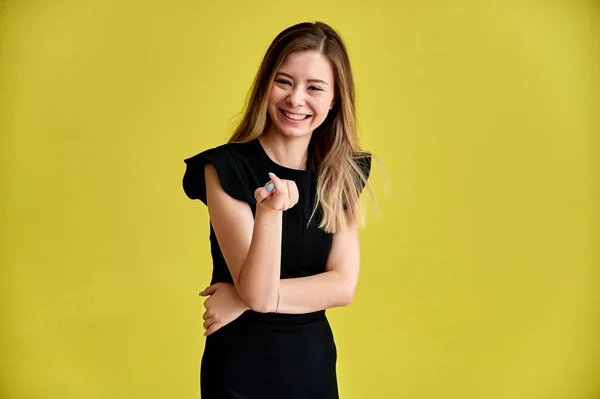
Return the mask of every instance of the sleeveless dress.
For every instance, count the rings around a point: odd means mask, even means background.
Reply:
[[[248,310],[237,319],[206,338],[200,373],[201,399],[338,399],[338,390],[336,372],[337,353],[333,335],[324,311],[302,314],[288,314],[260,313]],[[315,202],[316,190],[316,175],[314,171],[292,169],[281,166],[269,158],[258,139],[245,143],[229,143],[205,151],[184,160],[186,165],[182,188],[190,199],[198,199],[206,204],[204,169],[206,161],[214,165],[223,189],[232,197],[248,203],[254,215],[256,204],[253,193],[255,189],[269,182],[268,172],[273,172],[280,178],[296,181],[300,195],[298,204],[283,213],[281,261],[281,278],[297,278],[325,272],[325,267],[332,243],[332,235],[324,232],[317,227],[318,216],[308,224]],[[210,238],[213,267],[211,284],[222,282],[232,283],[232,279],[211,224]],[[370,157],[360,165],[367,177],[370,171]]]

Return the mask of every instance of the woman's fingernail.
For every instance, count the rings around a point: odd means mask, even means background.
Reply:
[[[276,175],[274,173],[270,172],[268,173],[270,177],[276,177]]]
[[[205,291],[201,291],[199,294],[199,296],[202,296],[204,292]]]
[[[203,336],[207,337],[206,336],[206,332],[202,334],[204,335]]]
[[[273,191],[274,187],[274,184],[273,183],[269,183],[266,187],[267,191],[269,192]]]

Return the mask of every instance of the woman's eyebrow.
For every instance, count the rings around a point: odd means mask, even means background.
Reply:
[[[321,83],[327,85],[328,85],[328,83],[322,80],[318,79],[307,79],[307,82],[312,82]],[[287,77],[291,79],[294,79],[293,76],[287,73],[283,72],[277,72],[277,75],[282,75]]]

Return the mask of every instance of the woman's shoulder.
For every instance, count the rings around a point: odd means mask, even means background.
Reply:
[[[255,185],[253,177],[253,167],[256,157],[252,142],[246,143],[227,143],[214,147],[206,149],[190,157],[184,159],[186,168],[183,179],[183,188],[190,199],[199,199],[206,203],[206,189],[204,177],[204,167],[207,162],[212,164],[216,170],[223,188],[233,197],[251,203],[255,200],[247,188]]]

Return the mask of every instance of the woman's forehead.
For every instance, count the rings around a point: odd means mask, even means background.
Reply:
[[[332,63],[327,56],[314,50],[308,50],[304,51],[294,52],[288,55],[282,64],[278,71],[290,75],[295,79],[300,80],[304,80],[317,79],[322,80],[328,83],[333,83],[334,74],[333,73]]]

